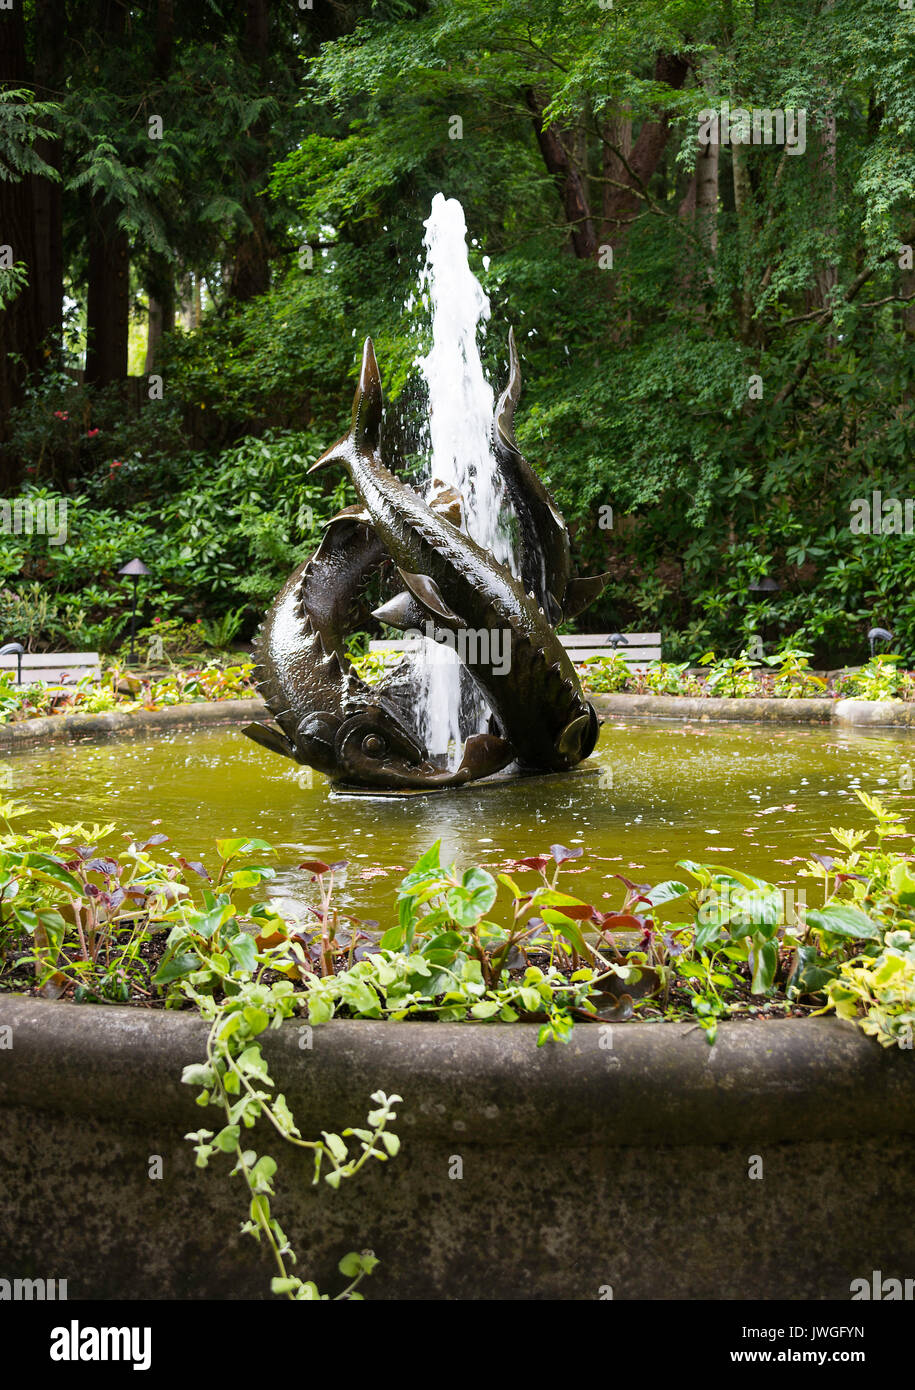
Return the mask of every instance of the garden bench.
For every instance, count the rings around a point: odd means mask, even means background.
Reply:
[[[100,678],[101,670],[99,653],[93,652],[65,653],[24,653],[20,656],[13,652],[0,656],[0,672],[10,670],[17,673],[21,661],[21,684],[25,686],[42,681],[49,684],[57,684],[64,681],[76,682],[87,677]]]
[[[659,633],[598,634],[597,633],[561,635],[560,640],[573,662],[580,663],[593,656],[612,656],[614,651],[618,651],[631,669],[643,668],[651,662],[661,660],[661,637]],[[372,652],[403,652],[410,645],[401,638],[370,641],[368,649]],[[620,637],[625,637],[625,646],[620,643]]]

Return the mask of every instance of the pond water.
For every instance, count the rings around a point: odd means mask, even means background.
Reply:
[[[704,724],[608,721],[590,763],[572,774],[408,798],[348,796],[331,791],[326,779],[263,751],[234,729],[181,732],[149,739],[55,745],[5,759],[7,793],[35,808],[34,823],[113,822],[136,837],[162,831],[183,854],[214,866],[216,836],[250,833],[275,846],[277,877],[266,885],[271,897],[312,899],[314,889],[296,865],[304,858],[349,860],[341,902],[365,917],[389,917],[399,876],[438,837],[447,857],[496,869],[557,842],[586,849],[566,880],[569,890],[606,907],[619,902],[622,886],[610,876],[617,872],[643,883],[673,876],[678,857],[729,864],[787,886],[796,882],[795,867],[810,853],[830,846],[829,827],[862,826],[870,819],[854,793],[858,788],[878,795],[904,813],[912,813],[915,743],[906,731],[840,731],[827,727]]]

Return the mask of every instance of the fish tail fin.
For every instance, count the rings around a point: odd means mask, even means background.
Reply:
[[[345,466],[347,461],[346,454],[346,449],[350,441],[348,436],[344,436],[333,445],[308,468],[307,473],[311,474],[334,465]]]
[[[383,398],[380,375],[371,338],[367,337],[365,341],[359,382],[354,396],[351,427],[349,432],[334,444],[307,470],[309,474],[334,465],[348,467],[354,450],[362,454],[376,451],[379,445],[383,410]]]
[[[509,332],[509,380],[496,405],[493,422],[493,434],[494,442],[517,452],[518,448],[514,435],[514,413],[521,396],[521,372],[513,326]]]
[[[380,375],[371,338],[367,336],[364,346],[360,377],[354,399],[352,421],[352,434],[356,447],[362,451],[378,449],[383,410],[383,397]]]

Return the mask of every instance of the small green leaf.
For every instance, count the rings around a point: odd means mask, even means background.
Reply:
[[[880,940],[880,931],[877,925],[864,913],[859,909],[850,905],[836,903],[819,910],[808,910],[806,917],[807,924],[817,930],[852,939]]]

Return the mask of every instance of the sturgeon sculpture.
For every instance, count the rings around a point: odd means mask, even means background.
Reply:
[[[344,647],[345,624],[360,589],[384,559],[384,549],[359,506],[347,509],[329,522],[317,552],[289,577],[255,638],[255,682],[275,722],[255,722],[242,731],[259,745],[323,772],[332,780],[368,787],[419,789],[456,785],[499,770],[512,760],[512,748],[502,740],[485,734],[467,739],[460,768],[450,773],[435,766],[406,713],[386,691],[392,680],[373,687],[356,675]]]
[[[312,471],[335,464],[345,467],[379,538],[399,570],[406,588],[430,622],[435,636],[467,630],[508,633],[511,660],[494,664],[489,643],[479,643],[477,659],[468,664],[469,673],[484,693],[503,735],[523,767],[563,771],[589,755],[596,741],[599,724],[594,708],[585,700],[574,668],[543,609],[506,568],[444,516],[437,515],[415,490],[395,477],[382,463],[379,452],[383,404],[380,378],[371,339],[366,340],[351,429],[312,466]]]
[[[361,501],[329,522],[319,549],[286,581],[255,642],[256,681],[275,722],[251,724],[243,731],[255,741],[348,785],[402,789],[439,789],[487,776],[515,762],[525,770],[563,771],[588,757],[596,742],[600,722],[552,625],[597,597],[607,578],[571,579],[569,536],[555,503],[514,442],[513,415],[521,390],[515,335],[510,334],[510,380],[496,407],[493,430],[495,455],[520,522],[522,583],[460,528],[460,499],[443,488],[428,501],[386,469],[379,452],[384,399],[372,342],[366,339],[349,432],[322,455],[309,471],[338,465],[346,469]],[[470,735],[457,771],[443,771],[432,762],[413,723],[411,690],[396,672],[375,687],[360,679],[347,659],[344,642],[348,617],[366,582],[387,559],[397,567],[404,589],[374,613],[385,623],[405,630],[422,624],[438,641],[451,641],[492,712],[489,733]],[[497,633],[504,643],[460,642],[462,637]]]

